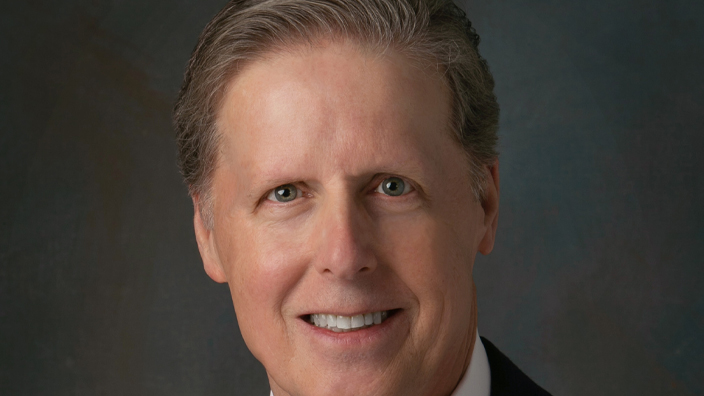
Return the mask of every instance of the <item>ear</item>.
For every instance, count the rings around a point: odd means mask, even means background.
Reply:
[[[199,197],[193,196],[194,212],[194,226],[197,243],[204,266],[206,272],[210,278],[219,283],[223,283],[227,281],[223,267],[217,252],[213,230],[206,228],[201,215]]]
[[[489,254],[493,249],[498,221],[499,195],[499,164],[498,159],[490,166],[485,166],[485,171],[488,173],[485,186],[485,196],[482,202],[482,207],[484,211],[484,220],[485,232],[478,248],[479,252],[485,255]]]

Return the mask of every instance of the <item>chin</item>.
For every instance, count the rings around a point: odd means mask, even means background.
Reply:
[[[412,394],[402,389],[400,382],[393,374],[374,369],[358,371],[352,367],[341,371],[335,370],[331,372],[325,371],[319,372],[314,376],[307,378],[303,381],[297,380],[293,387],[279,386],[270,375],[270,383],[275,396],[295,395],[306,396],[327,396],[331,395],[338,396],[378,396],[407,395]],[[290,373],[283,375],[284,379],[290,377]],[[309,375],[308,371],[302,375]]]

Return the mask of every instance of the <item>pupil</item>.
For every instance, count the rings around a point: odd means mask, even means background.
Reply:
[[[297,195],[297,191],[295,186],[289,184],[287,185],[283,185],[278,187],[275,191],[275,197],[277,201],[282,202],[287,202],[291,201],[295,199]]]
[[[392,177],[385,180],[383,184],[383,189],[385,194],[392,196],[398,196],[402,195],[404,190],[405,186],[404,182],[400,179],[396,177]]]

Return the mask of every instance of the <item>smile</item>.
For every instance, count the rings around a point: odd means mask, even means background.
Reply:
[[[352,316],[347,316],[327,314],[313,314],[309,315],[308,322],[318,327],[330,330],[334,332],[346,332],[355,331],[371,327],[380,324],[393,314],[396,310],[391,311],[382,311],[356,315]]]

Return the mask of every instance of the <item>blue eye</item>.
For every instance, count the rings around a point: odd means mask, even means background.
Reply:
[[[268,200],[284,203],[290,202],[297,198],[297,197],[303,193],[297,187],[292,184],[285,184],[277,187],[271,191],[267,197]]]
[[[391,177],[384,179],[375,191],[386,195],[393,196],[400,196],[405,194],[411,191],[411,186],[403,181],[401,178],[395,177]]]

